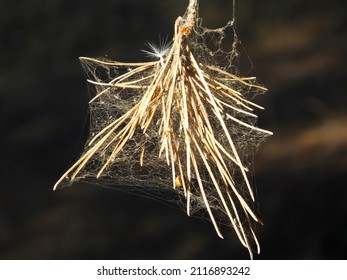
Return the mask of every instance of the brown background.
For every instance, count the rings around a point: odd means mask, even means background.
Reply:
[[[124,61],[136,61],[143,58],[144,41],[158,41],[158,35],[171,36],[174,19],[184,13],[187,1],[160,0],[114,0],[86,1],[49,0],[15,1],[3,0],[0,4],[0,106],[1,118],[0,255],[1,259],[221,259],[248,258],[247,252],[241,247],[233,234],[227,234],[225,240],[218,239],[211,225],[201,220],[187,217],[183,211],[145,198],[99,187],[78,185],[56,192],[51,191],[53,184],[79,154],[85,140],[85,125],[88,97],[86,83],[77,56],[103,56]],[[257,198],[265,225],[257,228],[262,247],[261,259],[346,259],[347,239],[347,186],[346,182],[347,160],[347,141],[346,80],[347,34],[346,1],[308,1],[242,0],[237,2],[237,24],[239,36],[257,74],[270,91],[255,100],[268,109],[259,113],[261,126],[274,131],[274,135],[260,148],[255,160]],[[220,27],[231,17],[232,1],[207,1],[201,1],[200,15],[208,27]]]

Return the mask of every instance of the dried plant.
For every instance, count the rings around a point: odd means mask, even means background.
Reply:
[[[146,53],[156,57],[156,61],[140,63],[125,63],[84,57],[80,58],[90,76],[89,83],[95,87],[96,94],[90,102],[91,112],[102,112],[102,117],[92,119],[93,129],[84,154],[77,161],[59,180],[54,187],[54,190],[64,184],[87,178],[95,177],[112,183],[112,178],[117,177],[119,184],[125,183],[121,178],[129,173],[133,174],[132,184],[146,187],[145,180],[141,180],[141,175],[150,180],[150,169],[157,162],[157,185],[169,168],[171,174],[172,188],[183,195],[186,202],[186,210],[189,216],[192,207],[205,208],[219,237],[223,238],[219,224],[227,220],[243,245],[247,248],[251,257],[253,256],[253,243],[260,252],[254,228],[254,222],[260,222],[251,206],[255,200],[249,178],[249,170],[248,151],[259,145],[270,132],[255,126],[256,116],[252,111],[260,106],[250,101],[250,96],[266,91],[264,87],[256,84],[254,77],[241,77],[232,73],[235,48],[235,41],[232,51],[228,53],[218,50],[213,53],[203,38],[206,33],[211,34],[216,44],[220,44],[224,36],[225,29],[234,25],[230,21],[226,27],[215,30],[204,29],[197,14],[198,0],[190,0],[186,13],[175,21],[172,44],[159,47],[149,43],[151,50]],[[124,169],[124,162],[131,162],[131,167]],[[228,63],[223,64],[223,55]],[[97,71],[104,69],[102,75]],[[140,178],[136,182],[135,175]],[[165,166],[159,166],[165,161]],[[107,106],[108,110],[101,111]]]

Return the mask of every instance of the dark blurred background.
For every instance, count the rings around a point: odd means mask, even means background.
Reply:
[[[88,94],[83,72],[77,56],[106,57],[121,61],[133,61],[144,60],[142,50],[146,41],[158,41],[159,35],[172,37],[174,19],[184,13],[188,1],[160,0],[82,0],[44,0],[18,1],[1,0],[0,5],[0,105],[1,119],[0,254],[1,259],[237,259],[248,259],[248,254],[240,245],[233,233],[227,234],[225,240],[218,239],[212,226],[200,219],[188,218],[183,211],[156,201],[114,190],[79,184],[53,193],[52,188],[55,182],[77,157],[84,145]],[[269,89],[268,93],[255,99],[267,109],[259,112],[259,126],[272,130],[274,134],[259,150],[255,159],[257,198],[264,225],[256,228],[263,249],[259,259],[345,259],[347,247],[347,106],[347,16],[346,1],[240,0],[237,4],[237,29],[244,48],[243,55],[253,62],[251,69]],[[232,0],[207,0],[200,3],[200,15],[207,27],[219,27],[232,17]]]

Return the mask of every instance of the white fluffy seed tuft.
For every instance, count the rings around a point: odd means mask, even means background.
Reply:
[[[164,66],[164,58],[165,56],[169,51],[172,45],[170,41],[169,43],[166,39],[164,40],[159,40],[159,44],[158,45],[154,43],[150,42],[146,42],[145,46],[146,45],[150,50],[140,50],[145,53],[149,57],[159,59],[162,67]]]

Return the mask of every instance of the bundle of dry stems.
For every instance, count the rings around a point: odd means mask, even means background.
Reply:
[[[96,153],[107,151],[109,155],[97,173],[97,177],[101,176],[123,150],[136,131],[140,130],[144,136],[139,161],[141,166],[146,164],[146,134],[149,129],[157,129],[159,150],[158,158],[164,158],[171,169],[173,189],[181,189],[184,193],[188,216],[190,211],[192,193],[199,193],[218,236],[223,238],[215,212],[206,193],[206,187],[212,188],[221,207],[242,244],[247,248],[251,257],[253,257],[252,243],[256,245],[256,250],[259,254],[260,249],[254,229],[254,222],[260,222],[250,205],[255,199],[249,180],[247,167],[242,161],[233,138],[233,127],[228,124],[230,120],[237,125],[264,135],[271,135],[271,132],[261,129],[236,117],[231,111],[253,117],[257,116],[250,112],[255,108],[263,108],[247,99],[235,85],[240,85],[244,88],[266,91],[266,89],[256,84],[254,77],[239,77],[228,72],[218,65],[210,65],[199,61],[201,57],[196,57],[191,48],[190,39],[195,31],[197,20],[198,0],[190,0],[185,16],[177,18],[174,28],[174,35],[171,47],[161,53],[157,53],[159,60],[141,63],[126,63],[105,61],[84,57],[80,60],[118,67],[132,67],[129,71],[105,83],[89,80],[90,83],[105,87],[89,102],[93,102],[103,95],[115,90],[131,89],[142,94],[140,101],[127,112],[101,129],[88,143],[88,149],[77,161],[59,180],[54,187],[55,190],[67,177],[72,183],[80,172]],[[243,182],[242,188],[237,185],[234,177],[235,171],[230,169],[238,169]],[[216,134],[216,123],[216,119],[225,142]],[[154,123],[154,119],[161,121]]]

